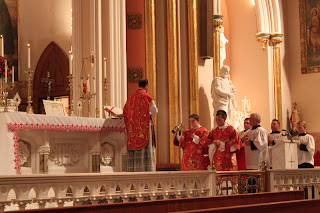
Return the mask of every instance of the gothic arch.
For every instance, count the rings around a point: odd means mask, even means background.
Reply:
[[[40,109],[42,99],[46,98],[47,94],[47,84],[44,82],[42,82],[42,78],[46,78],[49,71],[50,73],[50,78],[56,80],[51,86],[51,97],[69,95],[69,92],[67,91],[68,85],[68,81],[67,77],[69,74],[69,63],[68,58],[64,51],[54,42],[52,41],[45,49],[41,55],[36,67],[34,75],[33,90],[33,104],[34,112],[41,114]]]

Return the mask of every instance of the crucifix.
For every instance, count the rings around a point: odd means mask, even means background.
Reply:
[[[40,79],[43,81],[41,82],[46,82],[48,84],[47,95],[47,100],[50,100],[50,96],[51,84],[55,82],[55,81],[54,79],[50,79],[50,72],[49,73],[48,71],[47,76],[48,77]]]

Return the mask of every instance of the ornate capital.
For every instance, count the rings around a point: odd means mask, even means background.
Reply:
[[[90,154],[93,155],[100,155],[101,151],[101,146],[96,146],[98,145],[94,146],[93,146],[90,151]]]
[[[270,41],[272,46],[277,47],[283,40],[283,34],[271,34],[270,37]]]
[[[268,42],[269,42],[270,38],[270,34],[266,33],[257,33],[256,35],[257,41],[261,43],[262,50],[265,50],[266,47]]]
[[[49,154],[50,152],[50,146],[39,146],[37,150],[37,151],[40,155],[43,154]]]
[[[220,27],[223,23],[223,16],[221,15],[213,15],[214,25],[216,27]]]

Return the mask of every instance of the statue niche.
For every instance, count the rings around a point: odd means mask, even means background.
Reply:
[[[50,78],[54,80],[54,82],[51,86],[51,98],[59,96],[69,96],[69,91],[67,90],[68,86],[68,81],[67,77],[69,74],[69,63],[68,56],[64,52],[55,42],[51,42],[45,49],[41,55],[36,67],[34,75],[33,90],[33,104],[34,112],[40,114],[44,113],[43,107],[42,100],[47,98],[48,84],[42,81],[43,78],[47,78],[49,72],[50,74]]]

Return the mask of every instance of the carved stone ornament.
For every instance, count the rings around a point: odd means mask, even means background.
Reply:
[[[93,155],[100,155],[101,151],[101,146],[100,145],[98,146],[93,146],[90,150],[90,154]]]
[[[111,163],[114,156],[114,150],[112,146],[107,143],[104,143],[102,147],[101,148],[101,155],[100,153],[101,158],[101,162],[102,164],[107,166],[108,165]]]
[[[30,156],[30,151],[26,143],[20,141],[19,144],[20,160],[20,164],[21,166],[25,164],[28,160]]]
[[[66,144],[58,143],[60,144],[55,144],[51,145],[50,159],[56,164],[59,166],[74,166],[79,162],[80,158],[80,150],[81,144]]]
[[[142,14],[128,14],[127,17],[127,25],[128,29],[141,29],[142,27]]]
[[[43,154],[41,155],[45,154],[49,154],[50,152],[50,147],[48,146],[39,146],[37,150],[37,151],[40,155]]]
[[[129,83],[136,83],[143,78],[143,68],[128,68],[128,75]]]

